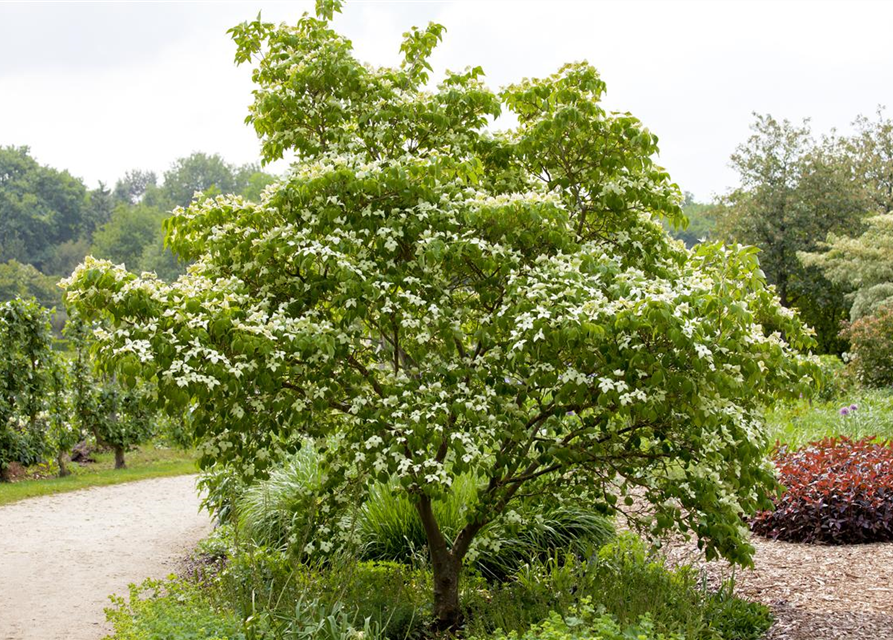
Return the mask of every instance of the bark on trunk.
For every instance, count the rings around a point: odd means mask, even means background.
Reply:
[[[434,595],[433,611],[437,630],[455,632],[462,623],[461,610],[459,604],[459,584],[462,562],[469,549],[471,542],[484,523],[468,524],[457,536],[451,548],[443,535],[434,515],[430,498],[422,495],[416,504],[425,532],[432,564]]]
[[[125,468],[124,447],[114,446],[115,458],[115,469],[120,469]]]
[[[434,604],[433,611],[439,630],[456,630],[461,623],[461,612],[459,604],[459,578],[461,566],[461,560],[456,558],[452,553],[431,553],[432,559],[434,598]]]
[[[65,452],[59,452],[57,455],[57,461],[59,469],[58,473],[58,477],[65,477],[70,475],[71,473],[67,466],[66,458],[68,457]]]

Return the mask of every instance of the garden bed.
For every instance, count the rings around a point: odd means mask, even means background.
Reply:
[[[893,637],[893,543],[837,546],[780,542],[753,536],[752,543],[756,549],[754,570],[736,570],[736,595],[771,606],[777,620],[767,635],[767,640],[872,640]],[[669,546],[666,552],[672,563],[697,560],[697,553],[692,544],[678,542]],[[709,562],[698,560],[710,582],[718,582],[732,573],[729,565],[721,561]]]

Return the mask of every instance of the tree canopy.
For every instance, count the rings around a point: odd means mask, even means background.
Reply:
[[[194,266],[174,283],[130,273],[108,261],[87,259],[66,283],[68,302],[84,314],[107,318],[113,329],[100,333],[99,354],[122,376],[154,379],[160,403],[178,414],[188,405],[204,464],[229,463],[251,479],[304,438],[313,438],[322,452],[325,481],[315,554],[350,541],[351,532],[335,514],[349,497],[382,480],[410,498],[422,519],[432,560],[436,617],[447,626],[458,619],[458,570],[488,521],[512,517],[512,505],[523,500],[587,501],[609,512],[628,509],[635,493],[653,506],[647,522],[656,533],[673,528],[696,532],[707,553],[746,563],[751,552],[740,517],[764,506],[777,485],[764,455],[763,406],[779,395],[799,392],[813,369],[795,351],[812,343],[796,314],[780,306],[762,276],[754,250],[704,243],[691,252],[667,237],[659,221],[682,222],[681,193],[654,160],[658,139],[630,114],[607,112],[600,103],[606,87],[594,68],[584,63],[567,65],[548,78],[524,80],[496,94],[485,85],[480,67],[449,73],[431,90],[429,57],[444,31],[438,24],[407,32],[401,47],[404,59],[398,68],[371,68],[355,59],[350,42],[329,28],[328,19],[339,4],[322,2],[317,17],[305,15],[294,27],[251,21],[232,29],[239,63],[254,63],[254,102],[249,113],[268,162],[294,150],[299,158],[287,176],[267,188],[258,202],[223,194],[177,209],[167,223],[167,242]],[[446,540],[432,506],[465,473],[482,482],[456,538]],[[517,116],[517,128],[491,134],[486,125],[506,107]]]
[[[756,115],[752,136],[732,155],[732,164],[740,176],[741,186],[726,196],[716,211],[718,237],[756,246],[760,249],[760,263],[770,284],[775,285],[782,304],[798,308],[806,322],[816,330],[820,351],[840,353],[846,346],[839,333],[848,308],[844,289],[826,279],[820,270],[801,263],[797,252],[814,251],[828,234],[859,229],[868,208],[868,200],[863,189],[853,181],[851,165],[846,155],[844,142],[831,137],[818,143],[813,137],[807,122],[797,125],[787,121],[779,121],[767,115]]]

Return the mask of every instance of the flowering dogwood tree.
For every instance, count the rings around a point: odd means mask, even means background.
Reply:
[[[161,402],[173,413],[188,407],[205,463],[230,463],[252,478],[299,438],[313,437],[323,451],[328,500],[336,502],[354,488],[389,480],[414,502],[426,532],[434,575],[434,613],[444,626],[457,622],[459,570],[483,526],[498,518],[513,518],[512,504],[534,494],[596,503],[611,513],[632,503],[631,491],[653,505],[649,520],[655,533],[673,528],[695,532],[709,556],[750,559],[740,516],[765,506],[776,482],[764,455],[763,406],[779,394],[799,392],[813,369],[795,350],[810,346],[809,334],[766,285],[753,250],[703,244],[691,253],[666,237],[659,219],[681,224],[680,192],[653,160],[658,140],[631,115],[606,112],[600,105],[605,86],[592,66],[572,63],[546,79],[526,80],[495,94],[484,85],[480,68],[449,74],[430,90],[428,57],[443,33],[438,24],[406,34],[399,68],[371,68],[355,60],[349,43],[328,26],[337,3],[320,3],[316,17],[305,15],[295,27],[252,21],[232,29],[239,63],[254,62],[255,99],[249,114],[268,162],[294,151],[298,158],[285,178],[267,188],[257,204],[232,195],[198,200],[169,219],[167,241],[177,254],[195,263],[173,284],[88,257],[67,282],[67,300],[82,313],[106,316],[113,328],[98,336],[105,359],[125,378],[154,378]],[[453,539],[445,539],[431,504],[450,491],[453,479],[468,472],[483,480],[464,526]],[[518,117],[515,130],[493,134],[486,125],[506,107]],[[350,536],[334,527],[323,530],[326,548]]]

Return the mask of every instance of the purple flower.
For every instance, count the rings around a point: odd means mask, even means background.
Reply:
[[[839,410],[840,415],[845,416],[847,416],[850,412],[850,408],[848,407],[844,407]]]
[[[853,404],[849,406],[850,411],[855,411],[858,409],[858,405],[854,404]]]

